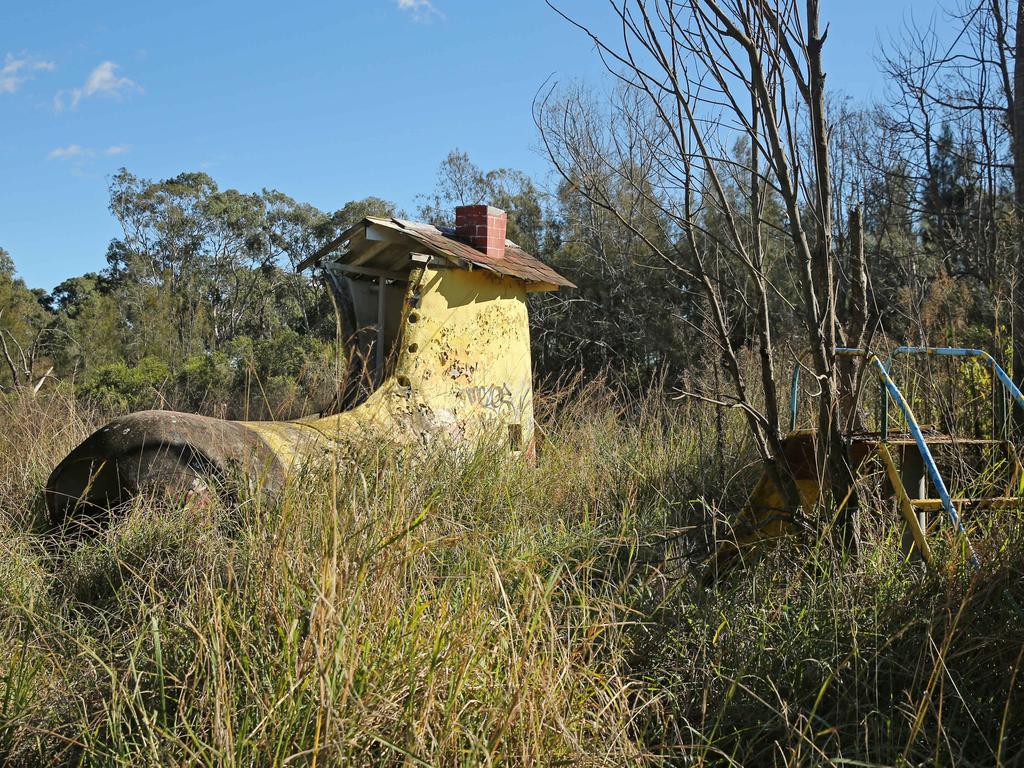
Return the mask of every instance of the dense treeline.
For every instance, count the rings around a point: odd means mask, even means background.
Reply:
[[[108,245],[106,270],[65,279],[49,293],[24,285],[6,251],[0,261],[0,318],[7,364],[0,375],[4,388],[43,386],[48,379],[73,379],[85,395],[119,408],[154,406],[170,396],[176,406],[251,417],[292,414],[331,407],[339,368],[333,305],[315,277],[293,271],[297,261],[365,215],[403,215],[392,202],[370,196],[328,214],[273,190],[250,194],[221,189],[206,173],[188,173],[155,183],[122,170],[110,182],[110,207],[123,233]],[[464,153],[454,152],[441,165],[436,191],[423,197],[416,217],[440,225],[450,224],[455,205],[486,201],[510,211],[508,237],[570,275],[580,288],[560,295],[537,295],[533,309],[535,360],[540,375],[613,370],[642,383],[665,369],[678,376],[702,361],[704,311],[692,288],[658,266],[640,237],[563,182],[550,196],[525,174],[505,169],[482,171]],[[915,185],[902,173],[903,164],[881,169],[865,187],[865,216],[871,281],[880,325],[896,340],[983,344],[994,335],[1005,337],[1009,320],[1005,229],[1013,225],[1008,185],[983,192],[978,164],[970,164],[947,126],[932,149],[931,174]],[[884,114],[843,110],[841,140],[858,138],[885,141]],[[978,215],[994,217],[985,243],[970,240],[979,230]],[[752,326],[739,324],[732,330],[737,347],[748,343]],[[662,237],[668,226],[653,221],[650,237]],[[739,199],[741,179],[732,179]]]
[[[138,178],[123,169],[110,182],[110,210],[121,225],[122,235],[108,245],[106,270],[64,280],[50,294],[30,290],[14,276],[10,258],[4,262],[5,343],[8,385],[41,387],[41,376],[75,380],[84,395],[115,407],[143,407],[171,397],[177,406],[231,414],[280,415],[330,401],[334,391],[335,349],[333,309],[318,285],[293,270],[295,261],[366,214],[392,215],[395,208],[385,201],[367,197],[329,215],[272,190],[250,195],[219,188],[207,174],[187,173],[158,183]]]
[[[273,190],[249,194],[221,188],[208,174],[190,172],[160,182],[139,178],[123,169],[110,181],[110,208],[123,233],[108,246],[105,270],[66,279],[49,293],[31,289],[15,276],[14,262],[5,252],[2,263],[2,330],[7,366],[1,375],[3,387],[41,387],[51,380],[73,380],[83,396],[114,408],[169,406],[246,417],[290,416],[331,407],[342,371],[333,305],[317,277],[295,272],[294,264],[365,215],[406,215],[385,199],[366,197],[329,214]],[[441,164],[436,191],[420,199],[419,218],[440,225],[451,224],[455,205],[487,202],[509,211],[508,237],[574,276],[582,288],[570,296],[537,298],[535,310],[537,364],[541,373],[557,374],[581,368],[594,372],[608,367],[650,373],[661,366],[681,367],[688,361],[683,324],[671,320],[681,292],[642,268],[644,249],[610,220],[582,207],[566,187],[550,198],[525,173],[504,169],[483,171],[457,150]],[[648,334],[647,323],[653,317],[668,318],[665,336]]]
[[[235,412],[253,408],[261,415],[278,406],[290,411],[295,397],[323,399],[333,394],[334,322],[330,304],[316,285],[290,268],[298,258],[366,213],[392,214],[391,204],[369,197],[329,215],[270,190],[255,195],[220,189],[208,175],[188,173],[159,183],[140,179],[123,170],[110,183],[110,209],[121,225],[123,235],[109,244],[106,270],[64,280],[48,295],[36,291],[31,313],[21,312],[21,326],[4,328],[11,352],[31,359],[32,374],[10,365],[8,383],[32,385],[41,369],[61,378],[74,378],[86,395],[123,408],[152,404],[157,389],[180,399],[178,406]],[[30,304],[26,288],[7,271],[8,303]]]
[[[105,270],[63,280],[51,293],[30,288],[15,276],[15,254],[0,257],[0,333],[4,357],[0,386],[36,389],[72,379],[82,395],[119,408],[167,405],[235,416],[285,416],[332,408],[342,370],[333,306],[316,276],[295,273],[295,263],[363,215],[400,215],[448,225],[456,205],[488,202],[509,211],[509,237],[572,277],[579,290],[533,298],[535,363],[540,376],[611,371],[636,384],[716,369],[724,349],[755,348],[762,328],[749,276],[729,263],[727,244],[739,220],[738,237],[756,242],[763,262],[775,357],[799,358],[807,343],[800,333],[799,281],[787,229],[791,215],[772,184],[753,188],[748,168],[760,164],[758,140],[739,134],[719,173],[719,203],[698,203],[689,239],[655,162],[634,146],[624,154],[610,153],[599,130],[606,108],[591,93],[559,91],[561,113],[577,120],[571,164],[549,145],[561,181],[550,190],[515,169],[479,169],[466,154],[454,150],[441,164],[435,189],[419,199],[418,210],[406,214],[384,199],[369,196],[329,213],[270,189],[251,194],[222,188],[206,173],[188,173],[156,182],[122,170],[110,180],[110,209],[122,232],[107,249]],[[1006,359],[1010,344],[1018,230],[1012,173],[1012,95],[999,91],[1015,52],[1006,35],[1010,19],[996,2],[969,15],[950,14],[945,28],[906,32],[880,58],[892,86],[885,101],[859,108],[834,97],[828,103],[834,243],[841,324],[847,320],[852,250],[851,215],[858,210],[869,285],[869,340],[983,346]],[[726,337],[716,338],[709,301],[689,266],[698,257],[712,260]],[[949,36],[966,63],[955,67],[937,54]],[[623,92],[612,110],[640,119]],[[758,228],[744,223],[756,198]],[[666,253],[682,268],[665,267]]]
[[[187,173],[162,181],[143,180],[122,169],[110,182],[110,209],[123,231],[108,247],[106,269],[63,280],[50,293],[24,285],[6,251],[0,260],[0,317],[6,365],[0,376],[3,387],[42,387],[49,380],[74,380],[84,395],[120,409],[165,404],[237,416],[283,416],[332,406],[339,368],[334,309],[316,276],[294,272],[294,264],[365,215],[407,215],[385,199],[369,197],[328,213],[272,190],[249,194],[220,188],[206,173]],[[540,375],[612,371],[643,383],[666,369],[676,378],[704,361],[705,312],[692,287],[657,265],[642,237],[563,183],[550,195],[523,173],[506,169],[482,171],[463,153],[453,151],[441,165],[436,191],[422,198],[416,217],[440,225],[450,225],[455,205],[488,202],[509,211],[508,237],[571,276],[580,288],[560,295],[536,295],[533,309],[535,362]],[[860,142],[843,161],[862,159],[865,227],[875,311],[880,325],[891,338],[913,342],[986,344],[988,339],[1006,337],[1009,319],[1006,229],[1013,226],[1008,184],[983,190],[980,165],[947,124],[931,148],[930,172],[915,184],[902,159],[867,176],[869,142],[890,142],[889,113],[843,109],[839,139]],[[752,321],[732,328],[735,345],[743,347],[754,331]],[[649,237],[662,239],[670,228],[652,212]],[[731,179],[737,199],[742,198],[742,179]],[[785,286],[790,278],[781,270],[776,281]],[[708,216],[708,229],[721,225]]]

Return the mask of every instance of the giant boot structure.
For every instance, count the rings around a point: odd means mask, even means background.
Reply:
[[[489,206],[458,207],[454,231],[396,219],[366,218],[303,262],[299,267],[321,266],[331,284],[347,341],[349,374],[339,413],[284,422],[240,422],[170,411],[142,411],[114,420],[87,438],[54,469],[46,486],[46,500],[53,524],[99,519],[143,490],[208,491],[231,487],[229,480],[245,479],[252,487],[274,492],[282,488],[289,474],[311,462],[332,459],[347,448],[372,440],[424,445],[438,440],[465,444],[495,433],[511,453],[529,455],[534,447],[533,397],[527,294],[573,284],[505,238],[505,213]]]

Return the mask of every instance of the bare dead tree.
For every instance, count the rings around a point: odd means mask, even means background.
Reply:
[[[729,403],[742,411],[765,467],[794,508],[799,502],[793,469],[787,464],[780,416],[775,332],[780,322],[795,321],[802,329],[810,369],[819,390],[817,419],[818,459],[827,499],[852,511],[853,476],[842,437],[839,377],[835,349],[840,333],[837,305],[834,209],[822,51],[828,32],[820,28],[818,0],[807,0],[802,13],[794,3],[767,3],[750,0],[610,0],[609,7],[621,34],[617,43],[597,33],[594,26],[553,9],[590,37],[618,88],[603,112],[582,91],[551,89],[537,100],[536,119],[549,156],[566,181],[641,237],[661,262],[706,295],[711,331],[732,390]],[[745,378],[734,330],[741,322],[749,322],[759,365],[759,388]]]
[[[1010,101],[1012,117],[1010,125],[1013,147],[1013,166],[1014,198],[1017,228],[1017,233],[1014,289],[1012,293],[1013,321],[1013,372],[1018,384],[1024,383],[1024,134],[1024,63],[1024,0],[1018,0],[1016,6],[1015,43],[1013,49],[1014,60],[1013,95]],[[1000,16],[997,29],[1003,30],[1008,29],[1010,23]],[[1002,53],[1007,47],[1006,36],[1004,32],[999,49]],[[1005,56],[1001,58],[1003,79],[1007,80]],[[999,7],[999,0],[991,0],[995,9]]]
[[[896,111],[892,124],[903,135],[907,169],[916,169],[921,196],[934,195],[936,137],[942,129],[956,136],[956,159],[972,172],[971,184],[976,186],[966,220],[940,221],[939,233],[949,276],[977,280],[989,294],[992,307],[993,353],[1003,353],[1003,328],[1008,322],[1012,347],[1012,373],[1019,383],[1024,383],[1024,139],[1024,2],[1020,0],[953,0],[941,10],[950,32],[940,37],[933,23],[921,29],[909,24],[900,39],[890,45],[882,60],[886,72],[896,85],[894,105],[915,104],[914,110]],[[1015,424],[1024,429],[1024,413],[1015,409]]]
[[[38,329],[29,343],[23,346],[9,330],[0,328],[0,349],[11,377],[13,388],[27,390],[36,395],[47,379],[52,378],[53,367],[52,365],[41,375],[37,373],[38,363],[42,356],[45,337],[49,329],[44,327]],[[0,309],[0,319],[4,311]]]
[[[1001,348],[1002,305],[1010,301],[1012,328],[1022,327],[1012,315],[1019,312],[1019,233],[1012,237],[1005,221],[1021,217],[1010,191],[1024,185],[1016,183],[1015,102],[1019,90],[1013,85],[1016,66],[1014,20],[1020,0],[965,0],[938,10],[947,31],[939,33],[935,17],[925,26],[909,22],[901,34],[883,50],[879,63],[891,84],[888,108],[883,118],[899,149],[902,171],[915,190],[913,217],[927,225],[928,247],[938,252],[950,277],[976,282],[990,295],[994,316],[994,352]],[[939,189],[943,153],[957,162],[969,195],[959,216],[935,216],[934,204],[944,191]],[[943,135],[954,138],[951,146],[941,146]]]

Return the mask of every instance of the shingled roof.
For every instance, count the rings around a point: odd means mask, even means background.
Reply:
[[[418,248],[447,261],[454,267],[484,269],[497,274],[506,275],[531,284],[535,290],[554,290],[560,287],[576,287],[573,283],[536,257],[525,251],[512,241],[506,239],[503,256],[494,256],[483,252],[458,238],[454,229],[442,229],[429,224],[393,218],[366,217],[358,224],[350,228],[298,265],[299,270],[321,264],[330,253],[343,249],[343,254],[337,261],[344,263],[362,263],[376,242],[391,235],[411,241],[406,256]]]

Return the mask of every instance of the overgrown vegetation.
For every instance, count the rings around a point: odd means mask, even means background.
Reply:
[[[76,544],[50,538],[42,522],[40,489],[53,461],[103,420],[59,389],[46,397],[6,396],[0,412],[0,493],[3,557],[0,573],[0,759],[10,765],[221,765],[342,764],[423,765],[905,764],[1012,765],[1020,762],[1024,580],[1024,516],[1014,512],[976,521],[972,532],[986,566],[971,575],[955,546],[941,547],[941,570],[926,576],[901,559],[893,510],[881,503],[866,516],[861,562],[841,563],[812,536],[794,539],[735,577],[708,588],[688,560],[715,515],[708,499],[736,500],[747,490],[749,445],[741,424],[728,424],[722,467],[716,460],[714,417],[709,409],[651,398],[629,401],[593,386],[543,400],[545,445],[537,467],[513,463],[485,446],[467,456],[407,454],[396,448],[364,446],[359,460],[315,476],[298,476],[278,503],[248,498],[234,506],[139,499],[108,531]]]
[[[48,530],[41,492],[54,463],[114,413],[158,406],[236,418],[285,418],[338,408],[346,363],[331,296],[294,266],[365,215],[406,216],[390,202],[373,196],[324,212],[275,190],[224,190],[204,172],[151,181],[123,169],[109,181],[110,211],[120,225],[102,271],[69,278],[48,291],[27,287],[0,248],[0,761],[22,765],[1024,765],[1024,509],[967,517],[981,570],[966,568],[960,540],[940,526],[933,536],[938,567],[926,573],[901,555],[902,529],[876,467],[853,467],[844,431],[874,426],[862,367],[836,355],[834,347],[945,344],[986,348],[1024,377],[1024,94],[1024,2],[962,2],[923,30],[909,28],[879,54],[891,89],[884,102],[856,107],[826,89],[819,2],[772,4],[714,0],[609,5],[623,35],[589,37],[611,69],[612,89],[551,85],[534,114],[558,183],[550,190],[513,168],[483,169],[453,150],[414,216],[446,226],[456,205],[488,203],[508,210],[508,236],[574,280],[574,292],[530,296],[536,378],[572,383],[538,397],[543,446],[537,467],[514,463],[493,446],[413,453],[398,446],[354,445],[338,465],[294,475],[279,499],[138,498],[95,535],[72,540]],[[791,366],[804,366],[802,426],[815,425],[828,498],[797,534],[712,585],[702,564],[763,468],[797,507],[784,441]],[[989,374],[974,362],[931,362],[905,378],[929,427],[965,436],[996,433]],[[955,493],[1003,488],[1002,465],[981,470],[954,454],[948,478]]]

